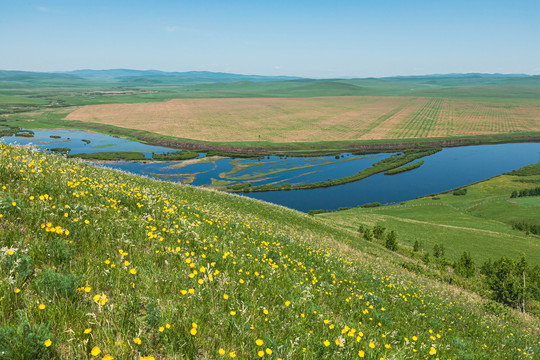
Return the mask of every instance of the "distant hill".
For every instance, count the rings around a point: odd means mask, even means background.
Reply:
[[[37,72],[0,70],[0,81],[32,82],[31,81],[43,82],[64,80],[69,81],[84,81],[116,83],[130,85],[148,85],[165,84],[186,85],[191,84],[222,83],[239,82],[243,81],[256,82],[282,81],[300,79],[300,77],[247,75],[202,71],[176,72],[167,72],[155,70],[135,70],[127,69],[93,70],[86,69],[82,70],[55,72]]]
[[[47,80],[83,80],[83,78],[74,74],[64,73],[46,73],[38,72],[18,71],[0,70],[0,81],[24,81]]]
[[[247,75],[217,72],[201,71],[175,72],[168,72],[156,70],[141,70],[121,69],[99,70],[78,70],[60,73],[74,75],[82,78],[94,80],[113,80],[131,83],[171,83],[169,82],[190,84],[197,83],[215,83],[228,82],[251,81],[278,81],[298,79],[300,77]]]

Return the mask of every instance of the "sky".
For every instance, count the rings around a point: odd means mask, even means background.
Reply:
[[[0,0],[0,70],[61,71],[80,69],[106,69],[121,68],[172,71],[209,71],[264,75],[284,75],[321,78],[346,77],[381,77],[386,76],[475,72],[540,74],[540,0],[489,1],[461,0],[398,1],[386,0],[309,0],[252,0],[246,1],[238,0],[42,0]]]

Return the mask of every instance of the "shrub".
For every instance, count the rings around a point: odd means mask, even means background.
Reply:
[[[461,189],[455,190],[453,193],[453,195],[457,196],[461,196],[466,195],[467,191],[466,187]]]
[[[458,274],[464,277],[469,278],[474,276],[476,271],[475,268],[474,262],[471,256],[470,252],[463,252],[463,253],[459,260],[454,264],[454,268],[457,274]]]
[[[371,241],[373,240],[373,236],[371,230],[367,228],[366,228],[364,232],[363,233],[363,239],[367,241]]]
[[[6,326],[0,328],[0,360],[37,360],[53,358],[53,348],[44,346],[44,342],[48,339],[53,341],[53,335],[50,330],[48,324],[30,324],[25,316],[18,314],[18,324],[16,327]]]
[[[363,208],[379,207],[382,205],[378,202],[375,202],[371,203],[367,203],[360,206]]]
[[[76,293],[77,285],[80,281],[81,277],[73,274],[61,274],[49,269],[40,273],[34,283],[37,291],[51,298],[56,296],[69,298],[73,298]]]
[[[26,255],[21,254],[17,252],[17,253],[5,257],[2,262],[2,268],[5,268],[15,275],[18,280],[25,281],[29,276],[33,274],[34,268],[34,264],[32,258]]]
[[[385,230],[385,229],[382,225],[378,224],[373,228],[373,233],[375,237],[375,238],[379,239],[383,239],[384,234]]]
[[[393,231],[393,230],[389,232],[386,237],[385,246],[386,248],[392,251],[396,251],[397,249],[397,237],[395,231]]]

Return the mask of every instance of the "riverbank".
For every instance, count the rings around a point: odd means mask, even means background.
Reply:
[[[531,142],[540,142],[540,132],[524,132],[504,134],[476,135],[457,137],[442,137],[399,139],[302,142],[279,143],[260,141],[230,142],[209,142],[175,137],[153,133],[148,131],[131,129],[110,125],[72,120],[64,120],[59,116],[45,121],[33,121],[26,124],[35,129],[56,129],[81,130],[99,133],[140,142],[144,144],[206,153],[213,156],[255,158],[263,156],[292,156],[296,157],[315,156],[325,156],[348,152],[358,155],[382,152],[396,152],[410,149],[447,148],[464,146]],[[20,126],[22,121],[9,121],[4,124],[15,126]]]

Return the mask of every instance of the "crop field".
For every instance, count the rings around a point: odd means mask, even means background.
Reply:
[[[243,141],[282,142],[306,142],[352,140],[400,139],[448,137],[540,131],[540,104],[508,104],[444,98],[365,96],[340,96],[342,97],[229,99],[176,99],[165,102],[91,105],[82,107],[70,113],[66,119],[118,126],[188,139],[220,142]]]

